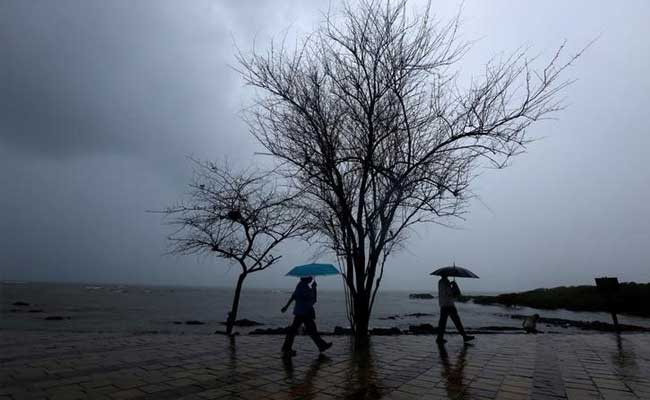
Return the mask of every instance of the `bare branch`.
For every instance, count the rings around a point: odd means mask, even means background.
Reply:
[[[505,167],[512,157],[522,152],[530,141],[526,129],[534,122],[551,116],[563,108],[557,95],[572,82],[563,78],[564,72],[581,54],[565,57],[565,43],[538,71],[531,67],[540,61],[521,49],[504,58],[488,61],[483,76],[474,78],[468,88],[458,89],[454,67],[468,50],[469,44],[458,39],[460,15],[445,24],[432,17],[428,6],[424,13],[411,15],[405,1],[362,0],[353,4],[347,2],[339,12],[327,12],[321,26],[292,50],[273,46],[266,53],[238,54],[239,70],[246,84],[257,90],[256,102],[244,113],[251,132],[279,163],[277,171],[298,194],[293,203],[305,216],[304,232],[309,232],[314,240],[328,248],[343,261],[342,272],[350,295],[349,313],[369,315],[388,255],[399,248],[415,224],[430,222],[446,225],[463,216],[471,196],[470,185],[479,166]]]
[[[212,254],[240,265],[244,274],[266,269],[281,257],[271,253],[284,240],[304,235],[305,225],[300,211],[291,205],[296,201],[296,195],[280,187],[272,177],[272,173],[253,170],[234,172],[226,165],[193,160],[195,167],[194,178],[189,186],[190,190],[185,201],[161,211],[165,215],[167,223],[177,228],[169,237],[171,254]]]

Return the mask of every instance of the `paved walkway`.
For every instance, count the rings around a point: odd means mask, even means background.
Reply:
[[[319,357],[308,337],[297,337],[296,342],[297,356],[289,361],[283,361],[278,351],[282,338],[277,336],[240,336],[233,342],[222,336],[168,335],[140,335],[25,333],[0,331],[0,398],[59,399],[93,398],[118,399],[136,398],[149,399],[183,398],[188,399],[440,399],[650,399],[650,334],[630,334],[619,337],[609,334],[573,335],[481,335],[472,346],[463,346],[458,337],[451,336],[445,348],[439,349],[430,336],[373,337],[370,354],[352,356],[348,337],[333,337],[334,347],[324,356]]]

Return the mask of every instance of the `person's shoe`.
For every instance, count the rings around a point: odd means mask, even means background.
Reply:
[[[329,343],[326,343],[321,347],[319,349],[321,353],[324,352],[331,347],[332,347],[333,343],[331,342],[327,342]]]
[[[466,343],[471,341],[475,339],[475,337],[471,335],[465,335],[463,338],[464,342],[466,342]]]
[[[294,350],[283,350],[282,353],[283,357],[288,358],[293,357],[297,355],[297,352]]]
[[[436,341],[437,344],[443,344],[447,342],[445,339],[441,338],[437,338]]]

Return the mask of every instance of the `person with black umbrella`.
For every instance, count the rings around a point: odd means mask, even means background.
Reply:
[[[450,316],[459,333],[462,335],[464,342],[468,342],[474,339],[474,336],[468,335],[465,331],[455,306],[455,299],[460,296],[460,289],[455,281],[450,282],[448,278],[450,276],[478,278],[475,274],[463,268],[455,266],[450,267],[441,268],[433,272],[432,275],[439,275],[441,278],[438,283],[438,298],[440,310],[440,317],[438,326],[438,330],[436,342],[443,345],[446,341],[444,337],[447,321]]]

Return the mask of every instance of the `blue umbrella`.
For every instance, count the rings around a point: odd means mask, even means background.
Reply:
[[[294,267],[293,269],[286,274],[286,276],[302,277],[315,276],[338,275],[339,273],[338,269],[334,265],[330,264],[326,264],[312,263],[313,264],[308,264]]]

